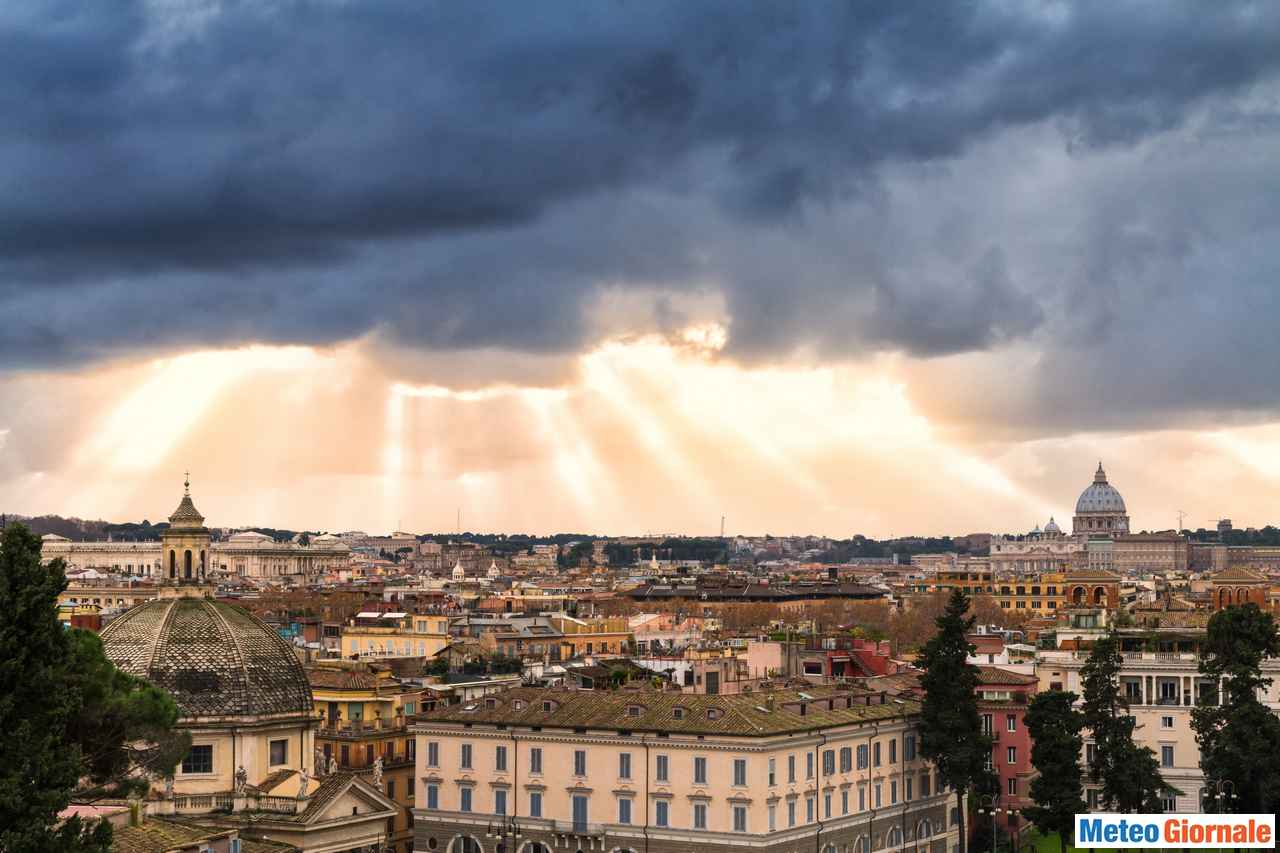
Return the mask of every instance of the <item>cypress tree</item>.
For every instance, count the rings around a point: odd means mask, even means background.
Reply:
[[[960,589],[954,589],[944,612],[936,619],[937,631],[925,646],[919,662],[925,672],[920,681],[925,692],[921,716],[921,753],[937,767],[939,781],[955,790],[959,817],[959,850],[964,853],[966,841],[964,821],[964,796],[974,785],[988,776],[985,766],[993,741],[982,732],[976,692],[979,681],[978,668],[966,661],[974,649],[966,637],[975,619],[968,615],[969,599]]]

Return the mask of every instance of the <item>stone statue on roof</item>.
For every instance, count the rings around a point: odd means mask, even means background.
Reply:
[[[242,797],[247,786],[248,775],[246,770],[243,765],[239,765],[234,774],[234,782],[235,794]]]
[[[375,761],[373,765],[373,785],[381,791],[382,789],[383,767],[383,759],[379,756]]]
[[[338,770],[338,763],[336,757],[331,755],[329,760],[328,769],[328,774],[335,774]]]
[[[324,774],[326,767],[325,757],[323,751],[320,746],[316,746],[314,750],[314,764],[315,772],[317,776]]]
[[[297,797],[300,801],[307,797],[309,784],[311,777],[309,772],[304,768],[300,771],[299,780],[299,788]]]

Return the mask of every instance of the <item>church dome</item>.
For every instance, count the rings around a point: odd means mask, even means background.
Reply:
[[[1044,533],[1054,535],[1062,533],[1061,529],[1052,516],[1044,528]]]
[[[106,656],[120,669],[145,679],[168,692],[179,706],[182,717],[195,718],[312,714],[313,702],[310,686],[301,663],[279,634],[239,607],[200,597],[175,597],[149,601],[132,608],[104,629],[101,636]]]
[[[1125,512],[1126,508],[1124,501],[1119,492],[1108,483],[1105,472],[1100,462],[1093,483],[1082,492],[1077,502],[1076,509],[1076,515],[1105,512]]]

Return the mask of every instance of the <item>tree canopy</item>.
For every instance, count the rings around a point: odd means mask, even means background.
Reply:
[[[1280,810],[1280,720],[1257,697],[1272,681],[1262,676],[1260,667],[1264,658],[1280,656],[1280,641],[1274,616],[1249,603],[1220,610],[1210,618],[1200,660],[1200,673],[1222,683],[1221,697],[1211,693],[1192,711],[1192,724],[1201,753],[1201,765],[1205,778],[1205,809],[1219,812],[1272,813]]]
[[[1133,812],[1156,813],[1163,811],[1161,800],[1165,791],[1176,791],[1164,781],[1154,752],[1148,747],[1138,745],[1133,738],[1137,722],[1128,712],[1128,703],[1120,689],[1119,678],[1123,657],[1117,636],[1113,632],[1095,641],[1082,671],[1084,693],[1083,712],[1085,725],[1091,732],[1095,745],[1095,757],[1089,768],[1090,779],[1102,785],[1099,798],[1104,808],[1129,813]]]
[[[169,773],[189,747],[189,737],[171,732],[179,711],[170,697],[154,686],[117,670],[105,657],[100,639],[90,632],[64,628],[58,619],[57,596],[66,587],[65,568],[59,559],[44,567],[40,563],[40,540],[22,525],[12,524],[0,539],[0,646],[0,849],[12,853],[99,853],[110,847],[111,827],[101,822],[88,826],[74,818],[59,824],[56,816],[71,803],[73,794],[89,798],[138,792],[149,786],[145,775]]]
[[[1024,723],[1033,742],[1031,760],[1038,774],[1031,782],[1029,794],[1035,805],[1021,810],[1045,835],[1057,833],[1063,853],[1074,831],[1074,815],[1087,810],[1083,795],[1080,755],[1083,742],[1081,734],[1083,715],[1073,707],[1077,694],[1053,689],[1033,696]]]

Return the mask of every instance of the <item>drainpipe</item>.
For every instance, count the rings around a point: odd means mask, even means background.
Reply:
[[[644,749],[645,763],[645,771],[644,776],[645,782],[644,805],[644,817],[642,825],[642,831],[644,839],[644,853],[649,853],[649,836],[648,832],[649,814],[648,807],[650,799],[650,749],[648,736],[642,735],[640,739]]]
[[[821,853],[821,837],[823,825],[821,806],[817,799],[821,791],[821,783],[823,776],[821,761],[821,750],[827,741],[825,733],[820,736],[820,741],[815,747],[815,815],[817,823],[817,830],[815,834],[815,853]]]

